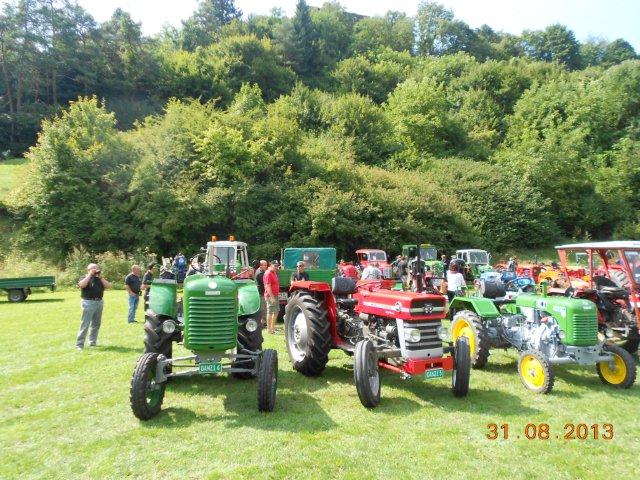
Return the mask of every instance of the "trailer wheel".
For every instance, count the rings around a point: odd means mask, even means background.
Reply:
[[[331,346],[330,324],[327,318],[327,311],[322,303],[306,292],[299,291],[293,294],[288,301],[285,311],[285,337],[288,354],[294,369],[306,376],[319,376],[325,368],[328,361],[328,356]]]
[[[451,325],[452,339],[454,343],[461,337],[467,337],[469,341],[469,345],[472,369],[482,369],[486,364],[490,355],[489,346],[490,342],[486,328],[480,317],[475,312],[468,310],[462,310],[454,315]]]
[[[273,411],[275,406],[277,386],[278,366],[277,352],[272,349],[268,349],[263,352],[260,364],[258,384],[258,410],[262,412],[267,411]]]
[[[263,338],[262,333],[262,327],[258,318],[256,321],[258,325],[257,329],[253,332],[248,332],[244,326],[239,326],[237,341],[237,352],[242,354],[244,349],[254,352],[262,349]],[[250,359],[240,359],[232,362],[232,368],[243,368],[252,369],[254,366],[254,360]],[[258,373],[244,372],[232,372],[231,374],[234,378],[245,379],[255,378]]]
[[[521,381],[526,388],[536,393],[548,394],[552,389],[554,384],[554,373],[548,360],[544,354],[537,350],[526,350],[520,353],[518,364],[518,369]]]
[[[467,337],[462,336],[457,339],[455,346],[455,365],[452,374],[452,390],[455,397],[462,397],[468,395],[470,377],[471,363],[471,359],[469,342]]]
[[[21,302],[27,299],[27,292],[23,289],[12,289],[8,291],[8,300],[11,302]]]
[[[381,381],[378,364],[377,354],[371,340],[361,340],[356,345],[354,356],[354,377],[359,398],[363,406],[367,408],[371,408],[375,407],[379,404],[381,395]]]
[[[156,371],[158,357],[158,353],[145,353],[139,359],[132,376],[130,392],[130,402],[132,410],[135,416],[141,420],[148,420],[157,415],[160,411],[164,396],[166,386],[166,382],[160,383],[155,383]]]
[[[598,375],[602,382],[616,387],[626,389],[631,387],[635,381],[636,377],[636,366],[632,356],[628,351],[614,344],[604,344],[603,350],[612,354],[614,359],[610,362],[606,361],[596,363],[596,368]]]

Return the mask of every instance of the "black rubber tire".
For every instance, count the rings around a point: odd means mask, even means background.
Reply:
[[[637,374],[635,362],[632,356],[628,351],[617,345],[613,344],[604,344],[603,350],[616,354],[623,360],[626,370],[626,375],[622,382],[618,384],[612,384],[605,379],[601,371],[600,362],[596,364],[596,370],[601,381],[606,384],[617,388],[626,389],[630,388],[634,383],[636,379],[636,374]]]
[[[363,406],[367,408],[374,408],[380,403],[381,393],[381,378],[378,365],[376,352],[372,342],[369,340],[361,340],[356,345],[354,355],[354,378],[359,398]],[[373,381],[373,385],[370,379],[377,376],[377,382]]]
[[[166,382],[158,385],[159,392],[158,393],[159,397],[155,404],[150,404],[147,397],[148,384],[150,380],[150,376],[155,375],[158,357],[158,353],[144,353],[139,359],[134,370],[131,382],[130,393],[130,405],[135,416],[141,420],[148,420],[155,416],[160,412],[164,396],[166,386]]]
[[[290,297],[285,310],[285,338],[288,354],[294,369],[306,376],[314,377],[320,375],[325,368],[328,361],[328,355],[332,344],[330,329],[330,324],[327,318],[327,311],[322,303],[305,291],[297,291]],[[288,334],[291,322],[295,322],[293,315],[298,309],[304,314],[308,336],[307,346],[303,358],[296,360],[293,355]]]
[[[525,350],[520,353],[518,361],[518,372],[522,383],[527,389],[536,393],[547,394],[553,389],[555,378],[554,372],[548,360],[544,354],[537,350]],[[523,358],[527,355],[533,356],[541,363],[544,373],[544,382],[539,388],[533,388],[526,383],[521,373],[521,365]]]
[[[455,397],[463,397],[467,395],[469,390],[471,363],[471,357],[469,343],[467,337],[459,337],[456,342],[455,349],[455,364],[452,373],[452,391]]]
[[[252,351],[258,351],[262,350],[263,339],[262,328],[259,318],[254,318],[258,323],[258,328],[253,332],[248,332],[244,327],[239,326],[237,342],[237,352],[242,354],[242,350],[245,349]],[[235,368],[253,368],[254,364],[254,360],[249,359],[233,361],[231,366]],[[249,379],[254,378],[258,375],[247,372],[232,372],[232,377],[240,379]]]
[[[486,366],[490,352],[489,348],[490,344],[489,336],[486,327],[479,316],[474,312],[470,310],[463,310],[456,313],[453,317],[451,324],[451,331],[453,332],[454,323],[455,323],[457,319],[462,317],[469,320],[475,336],[476,351],[471,357],[471,367],[475,369],[481,369]]]
[[[150,315],[145,315],[145,319],[144,330],[145,334],[144,341],[144,353],[153,353],[162,354],[168,358],[172,358],[172,335],[165,334],[162,330],[162,325],[165,320],[170,319],[170,317]]]
[[[16,303],[26,300],[27,296],[27,294],[24,289],[12,289],[8,291],[8,298],[9,302]]]
[[[276,401],[277,389],[278,363],[277,352],[272,349],[267,349],[262,354],[258,378],[258,410],[262,412],[270,412],[274,410]]]

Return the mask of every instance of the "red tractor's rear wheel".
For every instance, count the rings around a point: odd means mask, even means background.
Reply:
[[[381,389],[381,379],[379,374],[378,359],[373,343],[369,340],[362,340],[356,344],[354,359],[354,377],[359,398],[363,406],[370,408],[376,407],[380,403]]]
[[[294,369],[307,376],[319,376],[325,368],[328,361],[328,356],[331,346],[330,324],[327,318],[327,311],[322,302],[317,300],[307,292],[297,291],[290,297],[285,310],[285,335],[288,354]]]

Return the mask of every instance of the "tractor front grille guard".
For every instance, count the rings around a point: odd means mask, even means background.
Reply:
[[[258,373],[262,356],[262,351],[257,351],[253,352],[245,349],[242,353],[227,353],[208,356],[202,355],[193,355],[175,358],[167,358],[163,355],[159,355],[156,370],[156,383],[160,383],[164,382],[169,378],[194,376],[195,375],[218,375],[222,373],[249,373],[255,375]],[[214,373],[203,373],[199,371],[199,363],[211,363],[221,363],[221,369]],[[253,368],[241,368],[232,366],[233,361],[240,362],[253,362]],[[186,369],[175,373],[167,373],[167,367],[174,369]]]

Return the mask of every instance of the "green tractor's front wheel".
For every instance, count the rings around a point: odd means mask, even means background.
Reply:
[[[156,383],[156,372],[158,360],[158,353],[145,353],[139,359],[134,370],[131,382],[130,393],[130,401],[132,410],[135,416],[142,420],[148,420],[157,415],[160,411],[164,396],[166,386],[166,382],[160,383]]]
[[[273,411],[275,407],[277,387],[278,367],[278,363],[277,352],[272,349],[267,349],[262,353],[262,357],[258,374],[258,411]]]
[[[613,344],[604,344],[603,350],[613,355],[612,361],[605,361],[596,363],[596,370],[602,382],[619,388],[630,388],[636,380],[636,366],[633,357],[629,352],[617,345]]]
[[[455,344],[460,337],[465,337],[468,339],[472,368],[477,369],[481,369],[486,365],[489,355],[489,338],[486,328],[481,319],[477,314],[469,310],[462,310],[454,315],[451,325],[452,339]]]
[[[547,394],[552,390],[555,378],[553,370],[546,356],[541,352],[537,350],[525,350],[520,353],[518,364],[518,370],[520,375],[521,381],[526,388],[536,393]]]

